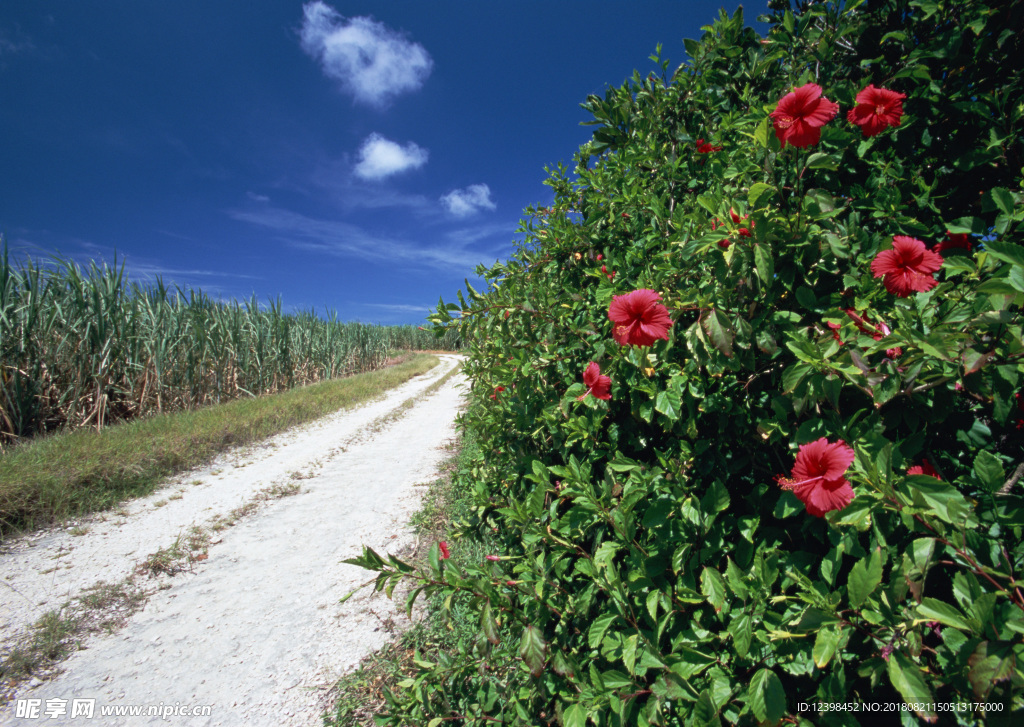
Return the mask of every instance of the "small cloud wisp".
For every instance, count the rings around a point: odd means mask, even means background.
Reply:
[[[421,167],[428,161],[429,151],[409,141],[404,147],[376,133],[372,133],[363,143],[359,151],[359,160],[354,169],[355,175],[366,180],[379,180],[407,170]]]
[[[487,184],[475,184],[462,189],[455,190],[441,197],[440,201],[450,214],[457,217],[466,217],[474,214],[484,209],[493,210],[497,208],[491,197],[491,192]]]
[[[422,45],[410,41],[402,34],[369,17],[346,18],[320,0],[304,4],[303,11],[304,18],[300,34],[302,48],[309,55],[320,62],[325,75],[340,83],[341,89],[360,103],[379,108],[387,106],[393,98],[402,93],[418,90],[432,71],[433,61]]]

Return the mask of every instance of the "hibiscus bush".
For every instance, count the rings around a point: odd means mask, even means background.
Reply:
[[[441,305],[433,318],[440,331],[457,327],[468,345],[471,404],[462,421],[482,442],[480,454],[458,483],[475,494],[477,509],[423,570],[369,551],[355,561],[379,572],[379,589],[412,578],[410,600],[431,594],[446,608],[469,606],[480,633],[458,653],[422,654],[380,724],[565,725],[861,724],[866,723],[1021,724],[1024,677],[1024,405],[1019,394],[1024,368],[1024,215],[1021,69],[1024,3],[962,0],[889,0],[787,3],[771,0],[765,38],[724,12],[699,40],[684,40],[688,61],[674,70],[657,54],[662,73],[632,79],[585,103],[596,129],[571,166],[549,169],[554,204],[527,211],[515,255],[482,272],[490,286]],[[447,552],[483,531],[497,537],[503,549],[476,566],[450,566]]]

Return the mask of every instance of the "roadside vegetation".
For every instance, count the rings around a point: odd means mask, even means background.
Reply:
[[[411,353],[404,361],[388,368],[288,390],[272,396],[241,399],[196,410],[155,415],[100,430],[84,429],[42,437],[12,448],[0,456],[0,537],[70,519],[84,514],[111,508],[122,500],[150,494],[164,477],[204,464],[229,447],[258,441],[298,424],[362,403],[438,365],[437,356]]]
[[[335,727],[370,727],[379,723],[374,719],[386,717],[389,703],[402,693],[414,693],[428,686],[416,682],[417,666],[449,663],[460,642],[477,638],[479,634],[477,619],[469,610],[458,605],[447,613],[439,595],[416,607],[421,616],[408,630],[395,634],[395,640],[365,659],[356,670],[342,678],[335,687],[333,709],[325,717],[325,724]],[[412,519],[420,544],[416,553],[399,553],[394,555],[415,565],[426,566],[431,556],[440,557],[438,543],[445,542],[451,557],[445,561],[445,567],[453,572],[463,571],[467,566],[488,563],[487,556],[496,553],[499,541],[485,533],[474,539],[457,539],[468,520],[473,518],[473,498],[471,493],[454,485],[460,473],[464,477],[479,449],[474,438],[469,434],[452,445],[452,455],[442,467],[442,473],[427,492],[422,509]],[[445,685],[446,700],[454,708],[476,691],[471,683],[469,694],[465,690],[466,682],[451,681]],[[394,596],[397,600],[408,594],[400,588]]]
[[[5,242],[0,244],[0,449],[41,433],[89,427],[98,430],[111,423],[272,393],[380,368],[398,352],[416,349],[453,350],[459,345],[457,333],[440,338],[416,326],[385,326],[341,322],[332,311],[324,319],[313,312],[285,313],[280,299],[261,306],[256,300],[221,302],[196,289],[170,289],[161,282],[148,286],[128,281],[124,267],[91,264],[85,269],[65,259],[11,261]]]
[[[377,589],[404,587],[448,613],[453,627],[442,648],[405,646],[402,675],[373,719],[378,727],[689,727],[871,723],[846,707],[888,712],[881,724],[1024,725],[1024,231],[1024,67],[1024,4],[1018,0],[768,1],[765,36],[745,25],[741,7],[684,42],[686,61],[675,67],[656,50],[657,72],[633,77],[584,103],[595,132],[569,166],[548,169],[553,201],[526,211],[522,242],[507,260],[478,271],[488,285],[439,308],[432,321],[464,337],[471,390],[461,426],[478,443],[457,472],[454,490],[471,499],[462,535],[483,537],[487,548],[452,566],[472,537],[452,538],[413,568],[367,549],[354,562],[374,572]]]

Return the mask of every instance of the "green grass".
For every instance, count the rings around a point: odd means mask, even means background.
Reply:
[[[0,537],[110,508],[129,498],[148,495],[167,476],[208,463],[219,453],[233,446],[258,441],[293,426],[362,403],[438,365],[435,355],[414,355],[394,367],[306,386],[270,396],[238,400],[197,410],[158,415],[96,431],[79,430],[27,442],[0,455]]]
[[[125,624],[130,616],[144,606],[147,594],[130,578],[116,584],[101,582],[84,590],[81,595],[67,602],[59,608],[45,613],[32,625],[29,635],[5,654],[0,654],[0,704],[10,698],[19,682],[33,676],[46,677],[58,663],[80,648],[85,637],[95,633],[112,633]]]
[[[434,654],[455,652],[460,641],[468,641],[480,631],[477,623],[456,604],[449,619],[442,618],[440,603],[427,603],[427,616],[396,637],[395,641],[363,660],[358,669],[342,678],[335,688],[335,705],[331,714],[325,715],[325,724],[335,727],[369,727],[375,724],[373,716],[386,710],[385,692],[401,692],[399,684],[414,671],[413,658],[432,660]],[[438,540],[448,540],[453,565],[482,562],[487,554],[496,552],[496,545],[486,538],[480,540],[465,538],[453,541],[448,533],[455,523],[470,517],[471,495],[453,487],[453,474],[468,463],[475,443],[463,438],[452,457],[444,463],[442,476],[430,487],[421,509],[412,520],[420,541],[428,546]]]

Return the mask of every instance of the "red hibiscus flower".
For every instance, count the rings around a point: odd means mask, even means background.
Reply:
[[[937,479],[942,479],[928,459],[923,459],[921,465],[914,466],[908,469],[907,474],[910,475],[926,475],[931,476]]]
[[[942,264],[942,257],[937,253],[927,250],[923,242],[914,238],[898,235],[893,237],[893,248],[879,253],[871,263],[871,270],[875,277],[884,277],[884,285],[889,292],[899,297],[907,297],[913,292],[925,292],[935,287],[937,283],[932,274],[940,269]]]
[[[822,518],[827,512],[844,508],[854,499],[853,488],[843,475],[856,457],[854,451],[841,440],[830,444],[824,437],[815,441],[800,446],[790,479],[778,474],[775,479],[784,489],[790,490],[804,503],[809,514]]]
[[[609,308],[608,317],[613,323],[613,338],[622,345],[650,346],[658,339],[668,339],[668,331],[672,324],[668,311],[660,302],[661,295],[653,290],[645,289],[638,289],[627,294],[613,297]]]
[[[785,95],[771,114],[776,135],[783,147],[788,143],[797,148],[802,148],[818,143],[822,126],[836,116],[840,107],[823,96],[821,87],[813,83],[809,83]]]
[[[581,401],[592,393],[597,399],[610,400],[610,377],[605,375],[601,375],[599,365],[595,362],[590,362],[583,374],[583,379],[584,383],[588,388],[587,392],[576,398]]]
[[[839,334],[840,324],[832,322],[826,322],[827,327],[832,331],[833,338],[841,345],[845,345]]]
[[[864,137],[871,137],[880,133],[889,126],[899,126],[903,111],[902,102],[907,96],[901,93],[879,88],[869,85],[856,95],[857,106],[848,112],[847,118],[850,122],[860,126]]]
[[[450,553],[446,541],[439,541],[440,557],[441,560],[446,560],[450,558]]]
[[[972,244],[967,233],[953,233],[946,231],[947,239],[939,242],[933,247],[933,251],[941,254],[944,250],[953,249],[963,249],[969,251],[972,249]]]
[[[725,147],[712,145],[710,142],[706,143],[704,139],[697,139],[696,145],[698,153],[704,154],[721,150]]]
[[[609,272],[606,266],[602,264],[601,268],[601,272],[606,275],[606,276],[610,281],[614,281],[614,278],[618,272],[614,271]]]

